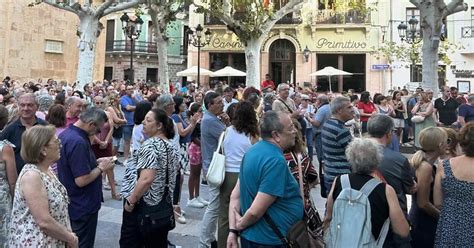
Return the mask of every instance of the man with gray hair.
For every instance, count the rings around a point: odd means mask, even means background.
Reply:
[[[327,196],[332,186],[333,181],[337,176],[351,173],[351,168],[349,163],[346,158],[345,149],[352,139],[349,129],[344,126],[346,122],[354,118],[354,111],[349,98],[339,96],[332,100],[330,107],[332,117],[325,122],[322,128],[321,135],[323,155],[324,173],[324,182]]]
[[[263,116],[260,123],[260,129],[262,140],[255,144],[246,152],[242,162],[239,179],[232,193],[229,208],[229,226],[228,247],[238,247],[237,238],[240,233],[242,247],[285,247],[282,241],[269,227],[268,218],[272,221],[284,236],[292,226],[303,218],[303,204],[298,184],[290,172],[282,151],[294,146],[297,131],[288,113],[282,112],[268,111]],[[263,218],[266,213],[271,217]]]
[[[21,148],[21,138],[24,131],[36,125],[47,125],[47,122],[41,119],[36,117],[36,113],[38,109],[39,105],[35,96],[33,93],[26,93],[18,96],[18,119],[14,121],[10,124],[1,132],[0,136],[0,140],[7,140],[13,144],[13,148],[15,153],[15,159],[18,175],[25,164],[20,154]]]
[[[66,116],[66,127],[68,127],[72,124],[73,124],[79,120],[79,116],[83,109],[84,101],[80,98],[76,96],[71,96],[66,99],[65,103],[66,111],[67,109]]]
[[[107,120],[107,116],[103,110],[95,107],[91,107],[83,112],[79,117],[78,121],[71,125],[60,134],[59,138],[61,142],[60,158],[57,163],[58,173],[58,178],[67,190],[70,201],[69,206],[69,215],[73,232],[79,237],[79,247],[93,247],[94,245],[98,216],[98,212],[100,208],[103,197],[102,192],[102,173],[114,168],[114,161],[112,157],[107,157],[96,159],[90,141],[90,137],[96,135]]]
[[[415,176],[412,170],[408,159],[400,153],[387,148],[392,142],[394,124],[392,118],[386,115],[376,114],[369,118],[367,126],[368,132],[371,138],[379,144],[383,150],[383,157],[378,167],[378,171],[382,174],[388,184],[394,188],[401,208],[405,216],[407,216],[407,201],[406,194],[413,194],[416,190],[416,184],[413,178]],[[398,247],[403,242],[405,243],[409,241],[398,236],[389,231],[384,244],[393,244],[388,247]]]

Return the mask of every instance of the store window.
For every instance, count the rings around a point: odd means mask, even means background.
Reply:
[[[209,53],[210,61],[210,67],[209,67],[211,71],[216,71],[222,69],[227,66],[231,66],[235,69],[246,72],[245,53]],[[221,77],[217,78],[211,78],[211,81],[228,81],[229,85],[233,87],[236,87],[241,84],[245,84],[245,77]]]

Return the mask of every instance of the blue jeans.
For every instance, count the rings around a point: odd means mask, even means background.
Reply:
[[[240,238],[241,244],[241,248],[284,248],[287,246],[283,245],[266,245],[260,244],[247,240],[243,237]]]
[[[313,160],[313,136],[314,138],[313,129],[311,128],[306,128],[306,141],[308,150],[308,154],[311,160],[312,158]]]

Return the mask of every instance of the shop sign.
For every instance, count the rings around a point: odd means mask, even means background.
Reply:
[[[326,38],[320,38],[316,43],[316,48],[323,49],[363,49],[367,48],[367,43],[365,42],[360,42],[351,40],[343,41],[333,41],[329,40]]]
[[[214,35],[211,41],[208,46],[205,46],[206,50],[242,50],[244,49],[244,45],[233,35],[223,35],[217,34],[215,35]]]
[[[458,78],[474,78],[474,70],[453,70],[453,74],[455,74],[455,77]]]

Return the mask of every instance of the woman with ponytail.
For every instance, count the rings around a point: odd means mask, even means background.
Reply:
[[[419,132],[419,142],[421,149],[414,154],[410,162],[416,171],[417,191],[412,198],[412,207],[409,213],[409,218],[412,224],[411,235],[412,239],[411,243],[413,247],[433,247],[437,224],[440,212],[435,206],[433,202],[433,192],[434,180],[437,168],[435,164],[439,157],[445,154],[447,147],[447,141],[448,137],[446,132],[442,128],[436,127],[429,127]]]

